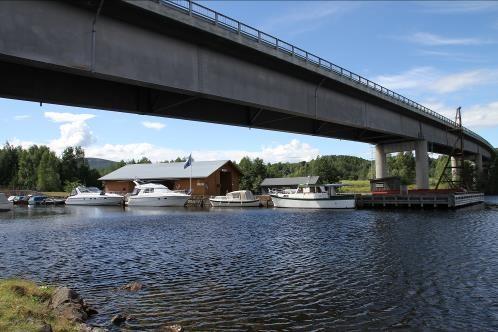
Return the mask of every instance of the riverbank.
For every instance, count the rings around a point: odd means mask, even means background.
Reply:
[[[9,279],[5,280],[0,280],[0,331],[24,331],[28,332],[53,331],[80,331],[80,325],[67,319],[63,316],[57,315],[54,310],[50,308],[49,303],[53,296],[56,289],[50,286],[40,285],[30,281],[18,279]]]
[[[55,287],[44,285],[39,285],[31,281],[20,279],[7,279],[5,280],[0,280],[0,331],[46,332],[104,332],[108,330],[90,326],[85,323],[91,316],[98,312],[89,306],[75,291],[65,287]]]

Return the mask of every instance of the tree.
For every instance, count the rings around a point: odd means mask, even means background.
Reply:
[[[409,152],[399,153],[395,156],[388,156],[387,161],[389,172],[392,176],[399,176],[403,184],[411,184],[415,182],[415,157],[411,151]]]
[[[80,147],[77,152],[76,149],[78,148],[68,147],[62,152],[61,163],[61,171],[60,175],[62,183],[77,181],[79,177],[79,165],[81,161],[77,159],[81,157]],[[83,157],[84,159],[84,152]]]
[[[242,174],[240,181],[240,185],[241,189],[245,189],[250,190],[256,192],[260,192],[260,185],[264,178],[266,178],[266,167],[262,159],[258,158],[252,160],[248,157],[243,157],[238,165],[241,170]]]
[[[44,151],[41,158],[40,162],[37,168],[37,183],[36,188],[41,191],[59,191],[61,186],[59,174],[59,160],[53,152],[49,151]]]
[[[18,165],[19,161],[20,148],[16,148],[7,142],[1,150],[0,148],[0,184],[5,186],[10,185],[14,185],[16,182]]]
[[[151,164],[151,162],[147,157],[143,157],[136,163],[141,164]]]

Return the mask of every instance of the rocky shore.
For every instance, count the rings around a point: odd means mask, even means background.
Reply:
[[[0,331],[47,332],[67,331],[84,332],[102,332],[109,331],[105,328],[88,325],[86,320],[99,312],[91,306],[75,291],[66,287],[59,287],[39,286],[32,282],[18,279],[10,279],[8,280],[0,280]],[[118,327],[135,318],[130,315],[123,313],[113,316],[108,325]],[[135,281],[123,286],[118,289],[122,291],[136,292],[142,289],[142,284]],[[178,325],[165,325],[158,328],[157,332],[184,332],[183,326]]]

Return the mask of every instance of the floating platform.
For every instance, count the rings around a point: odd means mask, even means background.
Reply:
[[[413,190],[403,194],[387,192],[367,194],[357,195],[356,202],[358,208],[373,208],[378,207],[401,208],[457,208],[475,204],[479,204],[484,202],[484,194],[477,192],[458,192],[427,190]]]

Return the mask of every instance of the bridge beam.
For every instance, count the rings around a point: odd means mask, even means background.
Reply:
[[[428,153],[427,140],[421,140],[416,142],[415,150],[416,158],[415,163],[416,161],[416,183],[417,189],[429,189],[429,170]]]

